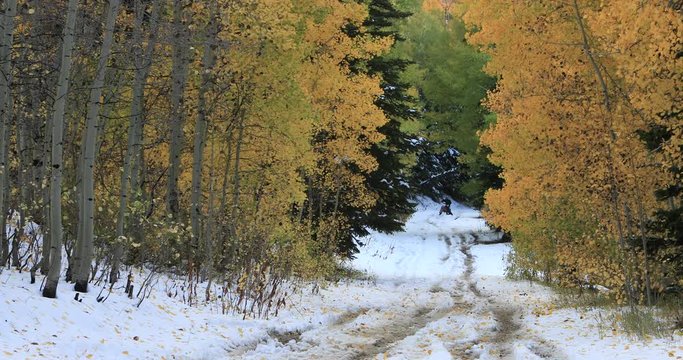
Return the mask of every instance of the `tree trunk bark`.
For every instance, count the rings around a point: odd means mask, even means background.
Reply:
[[[28,140],[29,126],[30,119],[24,114],[20,112],[15,115],[16,121],[16,145],[19,162],[17,172],[15,188],[19,190],[19,200],[15,209],[19,214],[16,231],[13,242],[12,266],[20,270],[22,266],[19,256],[19,249],[20,239],[26,236],[25,229],[28,219],[30,219],[30,211],[31,207],[30,202],[31,177],[30,174],[31,166]]]
[[[5,193],[5,198],[4,207],[0,209],[0,213],[5,214],[5,220],[8,214],[11,218],[16,210],[16,204],[12,204],[12,199],[9,198],[11,187],[11,183],[9,155],[9,147],[11,140],[11,125],[13,109],[12,107],[13,101],[11,92],[8,92],[3,108],[6,109],[7,118],[6,129],[3,140],[3,144],[7,144],[8,148],[4,155],[4,161],[6,165],[4,175],[3,173],[4,183],[1,191]],[[13,244],[12,252],[10,253],[9,245],[10,237],[15,241],[17,229],[13,229],[8,235],[6,231],[3,231],[2,235],[3,243],[5,244],[4,248],[7,252],[8,255],[3,264],[9,261],[9,255],[14,254],[15,244]],[[7,77],[11,80],[11,74]],[[6,230],[6,224],[2,228]]]
[[[213,248],[215,241],[214,237],[216,220],[215,203],[215,186],[216,182],[215,175],[215,141],[211,140],[210,153],[209,186],[208,191],[209,195],[207,207],[208,218],[206,228],[204,235],[204,272],[206,275],[207,284],[205,296],[207,302],[209,302],[211,298],[211,289],[213,277],[214,261],[214,253]]]
[[[237,129],[238,131],[235,143],[235,156],[233,178],[233,193],[231,214],[229,219],[230,225],[229,229],[230,255],[234,260],[234,255],[238,244],[237,235],[237,227],[239,212],[239,200],[241,187],[240,180],[240,165],[241,151],[245,128],[244,123],[244,118],[246,115],[246,110],[241,109],[238,115],[237,124]]]
[[[50,160],[52,138],[53,116],[48,116],[46,121],[45,134],[43,141],[42,162],[43,160],[42,169],[43,174],[40,179],[41,183],[42,209],[43,217],[44,221],[42,225],[43,242],[42,255],[43,260],[40,268],[42,275],[47,275],[49,271],[50,261],[49,262],[51,243],[52,245],[50,226],[50,210],[51,206],[50,201],[50,188],[48,182],[51,176],[51,158]]]
[[[231,164],[233,135],[234,122],[231,122],[226,130],[226,136],[227,146],[225,158],[224,171],[222,181],[221,197],[220,204],[217,214],[223,218],[225,215],[227,204],[227,189],[230,181],[229,176]],[[221,223],[221,240],[219,243],[219,248],[217,252],[220,259],[220,265],[222,270],[225,270],[225,266],[227,258],[226,252],[227,246],[226,226],[224,220]]]
[[[198,115],[195,128],[193,162],[192,182],[191,205],[192,247],[195,249],[199,249],[201,245],[202,233],[202,218],[203,218],[201,197],[202,193],[202,178],[203,156],[205,146],[207,129],[207,117],[208,109],[206,95],[212,80],[212,70],[214,63],[214,56],[213,49],[215,45],[215,39],[217,32],[216,8],[215,1],[211,1],[211,18],[208,25],[201,68],[201,82],[198,95]],[[198,261],[203,260],[206,256],[198,256],[193,260]]]
[[[2,264],[5,264],[9,256],[9,245],[5,230],[8,205],[7,205],[9,193],[6,191],[7,187],[9,168],[8,160],[9,142],[8,140],[11,123],[11,114],[7,105],[11,94],[11,51],[13,42],[14,18],[16,16],[17,4],[17,0],[6,0],[4,3],[4,12],[3,17],[0,23],[2,27],[2,32],[0,40],[0,60],[2,64],[1,68],[3,76],[0,76],[0,139],[3,143],[0,143],[0,239],[2,242]]]
[[[35,203],[34,191],[37,187],[33,180],[36,175],[33,152],[35,148],[33,130],[40,126],[38,111],[29,112],[21,111],[15,115],[16,129],[16,144],[19,162],[16,178],[17,182],[16,187],[19,192],[19,201],[16,207],[20,214],[17,232],[14,242],[13,266],[20,270],[23,266],[19,257],[19,243],[22,238],[34,245],[35,237],[33,228],[26,229],[30,222],[34,222],[38,220],[34,211],[37,207]],[[24,80],[18,90],[21,95],[32,109],[39,109],[39,103],[35,94],[35,75],[29,69],[21,73],[29,78]],[[29,45],[22,49],[18,62],[25,63],[29,62]],[[19,43],[28,44],[27,34],[22,34],[19,39]],[[34,35],[32,28],[30,35]],[[27,257],[33,257],[28,253]]]
[[[74,40],[74,31],[78,6],[78,0],[69,0],[67,7],[66,23],[64,28],[59,77],[52,117],[52,141],[51,162],[52,166],[50,190],[50,248],[49,267],[47,279],[42,295],[49,298],[55,298],[61,267],[62,243],[62,231],[61,195],[62,187],[64,118],[70,78]]]
[[[174,0],[174,31],[172,77],[171,112],[170,119],[171,141],[169,155],[169,172],[167,194],[167,209],[171,217],[174,221],[178,221],[179,205],[179,201],[178,178],[180,174],[180,158],[182,150],[184,136],[183,127],[185,118],[184,101],[184,92],[187,79],[188,60],[185,54],[187,51],[187,28],[182,22],[182,0]]]
[[[78,270],[74,275],[75,285],[74,289],[79,292],[87,292],[88,282],[90,275],[94,241],[94,173],[97,135],[102,93],[108,62],[111,52],[116,18],[119,10],[120,0],[110,0],[107,11],[100,57],[95,77],[91,86],[87,112],[86,127],[84,134],[83,164],[82,168],[83,174],[82,215],[80,220],[83,233],[80,263]]]
[[[156,33],[158,29],[158,18],[161,6],[161,0],[154,1],[150,33],[145,51],[141,51],[143,44],[142,38],[143,28],[144,6],[140,0],[136,0],[135,5],[136,18],[134,32],[135,60],[135,77],[133,87],[133,97],[131,105],[131,116],[129,125],[127,150],[124,159],[120,186],[119,209],[116,231],[116,243],[113,256],[109,281],[114,284],[118,279],[118,272],[123,251],[123,238],[125,234],[127,218],[128,198],[130,193],[134,202],[139,189],[138,175],[140,171],[140,154],[142,146],[144,121],[144,90],[151,66],[153,53],[156,43]],[[130,181],[130,192],[127,187]]]

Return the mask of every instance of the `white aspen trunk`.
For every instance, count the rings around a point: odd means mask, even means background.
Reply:
[[[206,301],[209,302],[211,298],[211,289],[213,277],[214,259],[213,245],[215,242],[214,236],[215,218],[216,218],[215,209],[215,141],[211,140],[210,153],[209,186],[208,192],[209,196],[207,206],[208,219],[204,236],[204,271],[206,274],[207,285],[205,295]]]
[[[43,139],[47,137],[47,129],[43,132],[39,131],[42,124],[46,124],[47,118],[42,114],[36,112],[31,116],[32,122],[28,127],[28,137],[30,144],[29,160],[31,161],[28,179],[30,183],[29,187],[31,190],[29,201],[31,206],[31,216],[34,222],[40,224],[42,229],[38,232],[35,228],[32,234],[36,246],[38,246],[38,233],[45,233],[47,219],[44,215],[43,209],[46,205],[43,200],[42,191],[43,180],[45,176],[44,172],[42,151]],[[42,267],[46,261],[45,251],[47,243],[46,236],[43,236],[40,255],[36,252],[32,255],[34,263],[30,270],[31,278],[31,282],[35,281],[35,272]],[[41,105],[39,90],[39,82],[31,82],[30,96],[32,109],[39,109]]]
[[[0,60],[2,63],[1,69],[3,76],[0,76],[0,142],[0,182],[0,239],[2,243],[2,264],[5,264],[9,255],[9,245],[5,230],[8,206],[7,203],[9,194],[8,190],[9,172],[8,156],[9,144],[9,129],[11,125],[11,114],[7,105],[11,94],[11,81],[10,77],[11,67],[11,51],[13,42],[14,18],[16,16],[17,0],[6,0],[4,3],[4,13],[0,25],[2,28],[2,34],[0,34]]]
[[[166,206],[169,213],[173,220],[178,220],[179,206],[179,201],[178,178],[180,174],[180,158],[184,141],[183,125],[185,120],[184,99],[184,93],[187,79],[188,63],[188,59],[185,54],[189,51],[187,48],[187,28],[182,22],[182,0],[174,0],[174,31],[172,77],[171,110],[170,117],[170,128],[171,134],[169,156],[169,172],[167,186]]]
[[[16,127],[16,140],[19,163],[17,171],[17,182],[16,187],[19,191],[19,201],[16,207],[21,214],[18,235],[26,237],[30,235],[25,232],[25,226],[30,221],[36,221],[34,212],[33,193],[35,186],[32,181],[34,176],[33,155],[34,146],[33,141],[32,130],[36,125],[37,111],[28,113],[24,111],[20,111],[15,115]],[[29,78],[23,81],[19,91],[22,97],[28,102],[32,109],[38,109],[36,100],[34,96],[33,85],[34,79]],[[27,46],[21,51],[21,55],[18,61],[25,63],[29,60],[29,47]],[[21,267],[17,251],[17,255],[13,260],[13,266]],[[23,33],[18,42],[23,44],[28,43],[26,36]],[[30,71],[24,71],[31,77]],[[18,242],[19,237],[17,237],[17,246]]]
[[[18,269],[21,268],[21,262],[19,258],[19,247],[20,239],[26,235],[24,229],[31,212],[30,200],[31,178],[30,170],[31,168],[29,143],[29,123],[30,119],[24,114],[20,112],[15,116],[16,120],[16,144],[19,162],[17,172],[15,188],[19,190],[19,200],[14,208],[20,214],[15,236],[13,237],[12,244],[13,249],[12,256],[12,265]]]
[[[81,143],[78,161],[76,163],[76,167],[74,175],[75,181],[75,196],[77,204],[79,221],[75,222],[75,228],[76,240],[70,249],[67,249],[68,261],[68,266],[66,274],[66,281],[73,283],[75,274],[79,273],[82,262],[84,229],[83,227],[85,223],[81,220],[83,216],[83,209],[85,202],[83,196],[83,177],[85,172],[83,169],[85,162],[86,137],[84,133],[80,138]],[[70,143],[75,143],[79,136],[78,122],[67,122],[66,125],[71,125],[70,131],[71,139]],[[85,65],[81,64],[73,73],[80,73],[86,71]],[[96,145],[93,159],[97,160],[97,151],[100,145]],[[90,27],[83,28],[83,34],[88,34]],[[105,97],[101,95],[100,106],[101,107]],[[91,42],[96,42],[93,38]],[[97,133],[100,134],[99,127]]]
[[[211,18],[208,25],[201,68],[201,82],[198,95],[198,115],[195,128],[193,161],[192,182],[191,205],[192,247],[196,249],[200,249],[202,230],[202,217],[203,219],[201,198],[202,192],[202,178],[203,156],[205,146],[207,129],[207,116],[208,108],[206,98],[206,94],[212,80],[212,70],[214,63],[214,54],[213,49],[215,45],[215,39],[217,32],[216,8],[215,1],[211,1]],[[199,256],[194,260],[199,261],[205,257]]]
[[[43,275],[47,275],[49,270],[50,245],[52,244],[50,226],[50,210],[51,206],[50,201],[50,189],[48,181],[51,175],[50,164],[51,164],[50,153],[52,135],[53,119],[50,115],[47,120],[45,128],[46,129],[43,147],[43,175],[40,180],[41,181],[40,185],[42,200],[42,210],[44,221],[42,228],[43,240],[42,257],[43,259],[40,270]]]
[[[144,163],[143,150],[143,137],[145,120],[144,97],[145,86],[151,69],[153,53],[156,45],[156,34],[158,30],[158,17],[160,13],[162,4],[161,0],[155,0],[153,6],[150,34],[145,51],[139,56],[140,60],[139,64],[136,64],[136,73],[133,94],[133,100],[131,106],[131,125],[129,130],[132,134],[130,153],[130,191],[133,201],[142,200],[141,194],[142,172],[142,164]],[[142,241],[141,227],[139,218],[135,218],[133,225],[133,236],[137,242]],[[144,8],[140,6],[139,18],[141,22],[144,15]],[[142,41],[139,46],[142,47]]]
[[[30,167],[29,179],[31,191],[30,198],[32,202],[31,207],[31,211],[36,223],[43,223],[41,208],[42,202],[40,194],[41,184],[43,178],[42,155],[42,140],[45,136],[45,133],[40,132],[41,125],[45,123],[46,119],[44,115],[36,113],[32,117],[32,122],[28,127],[28,135],[30,151],[29,153]],[[39,109],[41,105],[38,89],[39,83],[31,83],[31,109]]]
[[[76,240],[70,252],[67,252],[68,258],[68,265],[66,275],[66,281],[72,282],[74,278],[74,275],[80,271],[81,259],[83,251],[83,230],[84,222],[81,220],[83,216],[83,174],[85,142],[84,136],[81,141],[79,156],[76,167],[75,176],[75,196],[77,204],[78,218],[79,220],[76,224]]]
[[[142,53],[141,49],[143,45],[142,41],[144,8],[140,0],[135,1],[136,19],[134,31],[134,44],[136,50],[134,54],[136,58],[135,64],[136,68],[133,89],[133,96],[131,104],[131,116],[129,125],[127,150],[124,159],[120,186],[119,209],[116,231],[116,243],[113,256],[109,281],[114,284],[118,279],[120,261],[123,254],[123,246],[122,241],[126,231],[127,213],[129,193],[134,194],[139,191],[138,176],[140,170],[143,135],[144,119],[143,113],[144,109],[144,89],[152,63],[152,58],[156,42],[156,33],[158,29],[158,19],[162,4],[161,0],[154,1],[150,33],[145,51]],[[128,187],[130,182],[130,192]]]
[[[42,209],[44,221],[42,230],[43,236],[43,244],[42,255],[44,260],[41,265],[41,274],[46,275],[49,270],[49,261],[51,240],[50,221],[50,188],[49,183],[51,175],[51,156],[53,116],[48,116],[45,128],[45,135],[43,141],[42,162],[43,160],[43,175],[41,178],[41,192],[43,205]]]
[[[75,190],[74,196],[76,200],[77,213],[79,221],[74,221],[70,223],[77,241],[63,242],[67,257],[67,267],[65,277],[66,282],[73,282],[73,275],[77,270],[80,263],[80,249],[82,234],[82,222],[80,222],[82,207],[82,180],[83,152],[84,146],[82,136],[79,136],[79,127],[80,121],[67,121],[64,125],[64,138],[63,142],[67,144],[76,144],[80,139],[81,143],[77,161],[75,161],[75,168],[64,169],[63,171],[68,170],[67,175],[72,180]],[[79,33],[75,33],[75,38],[86,38],[90,33],[89,21],[85,21]],[[82,74],[87,72],[86,64],[80,62],[72,63],[74,67],[71,74]],[[93,37],[89,42],[95,42]]]
[[[52,116],[51,182],[50,187],[50,251],[48,276],[42,295],[49,298],[55,298],[61,267],[62,239],[62,222],[61,203],[63,160],[63,146],[64,118],[69,85],[69,78],[71,69],[74,40],[74,31],[77,14],[78,0],[69,0],[67,7],[66,23],[64,28],[59,77]]]
[[[42,216],[44,220],[42,226],[43,241],[42,254],[43,260],[40,268],[42,275],[47,275],[49,270],[49,263],[51,239],[50,222],[50,191],[49,182],[51,171],[51,158],[50,160],[52,136],[53,116],[48,116],[46,120],[45,133],[43,140],[42,159],[42,175],[39,180],[39,185],[41,190],[42,202]]]
[[[233,177],[233,191],[232,206],[230,218],[229,238],[230,242],[231,256],[235,254],[236,246],[238,245],[237,232],[237,227],[239,212],[239,200],[241,188],[240,187],[240,173],[239,175],[240,168],[241,150],[244,137],[244,132],[245,128],[244,119],[246,115],[246,111],[243,107],[238,114],[237,125],[237,131],[238,129],[237,137],[235,141],[235,157]],[[247,102],[243,97],[242,102]]]
[[[94,241],[94,172],[99,115],[101,107],[101,99],[108,62],[111,52],[116,18],[118,13],[120,0],[110,0],[107,11],[100,57],[96,73],[90,91],[84,136],[85,147],[82,151],[83,153],[82,180],[83,184],[81,225],[83,233],[80,263],[78,267],[78,271],[74,273],[75,291],[82,292],[87,292],[88,282],[90,275]]]
[[[230,179],[230,174],[232,154],[232,147],[234,124],[232,121],[226,130],[227,136],[227,146],[225,160],[220,202],[219,208],[217,214],[224,217],[227,207],[227,190]],[[224,271],[228,259],[226,255],[226,249],[227,245],[226,242],[227,236],[224,234],[226,229],[225,222],[221,222],[221,239],[217,253],[220,258],[220,266]]]
[[[30,112],[20,111],[14,114],[16,133],[16,147],[19,163],[17,169],[15,188],[19,191],[19,199],[14,208],[20,214],[17,228],[13,241],[12,265],[20,270],[22,266],[19,256],[19,244],[21,239],[28,241],[30,234],[25,231],[28,222],[36,220],[33,211],[35,207],[32,202],[34,198],[33,191],[35,187],[32,181],[34,170],[33,161],[33,138],[31,129],[36,126],[37,111]],[[19,96],[29,103],[32,109],[37,109],[32,85],[34,80],[30,69],[22,73],[28,75],[28,79],[24,79],[18,89]],[[24,46],[17,60],[21,63],[27,63],[29,59],[29,46]],[[28,43],[26,33],[20,33],[19,43],[24,44]]]
[[[76,241],[69,254],[69,265],[66,274],[66,281],[75,281],[74,276],[81,271],[81,267],[83,263],[82,259],[85,249],[85,241],[83,240],[85,236],[84,222],[79,220],[83,217],[84,206],[86,202],[84,200],[84,186],[83,182],[85,158],[85,150],[87,145],[85,135],[81,140],[81,150],[77,164],[76,175],[76,197],[78,205],[78,215],[79,221],[76,225]],[[97,158],[98,150],[102,141],[96,139],[95,152],[93,163]],[[103,111],[111,110],[111,107],[105,107]],[[102,122],[102,128],[106,124]]]
[[[4,174],[3,175],[3,186],[1,190],[5,195],[4,207],[0,211],[4,215],[2,219],[6,219],[8,215],[12,215],[12,211],[17,210],[13,208],[10,212],[11,207],[10,205],[11,199],[9,198],[11,186],[11,182],[9,162],[9,145],[11,141],[11,114],[13,113],[12,104],[12,93],[8,92],[3,108],[5,109],[8,117],[8,121],[6,124],[6,131],[2,140],[3,144],[7,144],[7,150],[4,155],[4,161],[6,165]],[[3,251],[7,251],[7,256],[5,256],[3,264],[6,264],[9,260],[9,239],[6,231],[3,231],[0,238],[5,246],[3,246]],[[14,236],[17,234],[10,233],[10,236]],[[2,229],[6,230],[4,223]],[[11,75],[7,77],[11,79]],[[17,249],[15,245],[13,249]]]

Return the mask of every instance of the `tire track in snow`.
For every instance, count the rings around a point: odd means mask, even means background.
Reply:
[[[267,334],[268,336],[255,341],[238,345],[232,348],[226,349],[226,351],[228,358],[241,358],[256,350],[260,344],[268,344],[268,341],[277,341],[281,346],[286,346],[292,341],[299,344],[304,333],[316,329],[313,327],[308,327],[306,328],[284,331],[273,329],[268,330]],[[352,322],[360,316],[368,312],[368,308],[361,308],[343,313],[335,320],[331,324],[327,325],[331,328],[338,327],[342,327],[347,324]]]
[[[372,343],[360,347],[350,359],[351,360],[373,359],[378,355],[384,353],[390,349],[392,345],[408,337],[413,335],[433,321],[437,320],[447,315],[451,310],[450,308],[439,310],[432,310],[428,308],[421,308],[408,317],[401,318],[396,321],[380,327],[370,328],[366,330],[360,330],[361,335],[366,338],[375,339]]]
[[[405,313],[402,317],[398,318],[393,321],[382,326],[373,327],[364,329],[358,332],[365,338],[374,339],[371,343],[361,346],[349,360],[375,359],[379,355],[386,355],[391,352],[392,348],[403,340],[416,334],[429,325],[450,315],[456,313],[460,314],[469,310],[473,305],[462,301],[462,284],[455,277],[451,282],[449,289],[444,289],[439,287],[430,289],[429,292],[436,293],[443,292],[448,294],[454,305],[443,308],[419,308],[412,313]],[[438,234],[438,238],[446,244],[447,248],[446,254],[439,259],[444,263],[449,260],[454,249],[451,237],[445,234]]]
[[[365,338],[374,339],[372,343],[360,347],[349,360],[375,359],[379,355],[389,356],[392,349],[402,341],[417,334],[432,323],[440,320],[452,314],[462,314],[472,310],[472,304],[463,300],[464,288],[469,281],[464,283],[453,277],[447,290],[438,286],[428,290],[433,293],[447,293],[451,299],[453,304],[444,308],[419,308],[413,314],[407,313],[402,317],[382,326],[369,328],[359,331]],[[451,237],[445,234],[439,234],[438,238],[447,245],[447,254],[439,260],[447,262],[455,248]]]
[[[472,279],[472,275],[474,272],[474,259],[472,254],[470,250],[471,246],[466,237],[466,234],[458,234],[461,241],[460,246],[460,250],[465,257],[465,263],[466,269],[463,275],[463,279],[467,284],[469,290],[478,298],[483,298],[483,296],[476,286],[476,284]]]
[[[361,309],[343,313],[334,321],[299,330],[282,332],[270,331],[267,337],[258,342],[247,345],[229,353],[229,358],[261,358],[267,348],[273,349],[272,359],[341,359],[356,360],[395,356],[399,358],[423,358],[418,349],[410,348],[410,344],[440,341],[453,359],[512,358],[520,351],[544,359],[566,359],[553,345],[537,337],[528,336],[518,319],[520,312],[515,306],[486,294],[479,289],[474,278],[474,257],[470,250],[474,237],[468,233],[455,233],[451,235],[434,234],[447,248],[446,253],[439,259],[445,263],[455,256],[464,259],[464,270],[443,282],[432,285],[422,282],[409,283],[405,285],[396,284],[395,291],[387,294],[396,298],[379,308]],[[433,338],[432,325],[440,328],[439,332],[456,332],[464,326],[476,327],[474,334],[466,340]],[[430,300],[418,304],[413,300],[430,292]],[[404,266],[411,267],[418,257],[412,257]],[[452,315],[454,320],[441,320]]]
[[[452,249],[451,251],[452,243],[450,237],[444,234],[439,234],[439,239],[443,241],[447,246],[447,250],[446,254],[442,257],[440,259],[443,263],[447,262],[450,258]]]
[[[479,299],[486,300],[489,305],[480,306],[476,316],[484,316],[491,313],[496,324],[495,328],[488,333],[471,342],[449,349],[450,354],[459,359],[475,359],[480,357],[471,351],[472,345],[491,345],[486,351],[491,355],[497,355],[498,358],[505,359],[513,358],[515,342],[525,342],[525,347],[534,355],[542,359],[564,360],[568,357],[547,341],[538,337],[529,337],[523,331],[523,325],[518,321],[520,309],[508,303],[501,303],[492,296],[484,295],[477,287],[472,278],[474,271],[474,259],[470,250],[472,243],[467,241],[466,234],[459,234],[461,241],[460,251],[465,255],[466,270],[463,275],[463,279],[467,284],[467,289]],[[475,241],[477,236],[472,235]]]

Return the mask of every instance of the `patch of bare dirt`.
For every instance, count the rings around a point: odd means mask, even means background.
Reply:
[[[467,288],[478,298],[489,301],[490,305],[481,308],[478,312],[481,317],[488,313],[493,315],[496,325],[492,332],[472,342],[459,345],[449,351],[455,358],[464,359],[471,359],[478,358],[477,354],[471,350],[473,346],[482,344],[489,345],[488,350],[491,355],[496,355],[503,360],[512,357],[512,345],[517,341],[523,341],[531,352],[544,359],[565,360],[566,356],[553,345],[540,338],[529,338],[523,331],[523,326],[519,321],[519,309],[512,305],[481,293],[472,279],[474,260],[470,250],[470,245],[462,235],[462,240],[460,250],[465,256],[466,271],[463,275],[463,279],[467,284]]]
[[[287,331],[281,332],[274,330],[270,330],[268,333],[269,336],[282,344],[286,344],[293,340],[296,342],[299,342],[301,338],[302,332],[301,330]]]
[[[368,309],[364,308],[362,308],[355,311],[350,311],[343,314],[335,321],[334,321],[332,325],[335,326],[343,326],[343,325],[351,322],[361,315],[367,313]]]
[[[358,334],[364,338],[375,339],[372,343],[361,346],[350,359],[352,360],[373,359],[378,355],[386,352],[391,349],[392,345],[408,337],[413,335],[430,323],[446,316],[453,310],[449,308],[433,310],[429,308],[420,308],[408,317],[400,318],[393,322],[382,326],[369,328],[361,328],[356,330]]]

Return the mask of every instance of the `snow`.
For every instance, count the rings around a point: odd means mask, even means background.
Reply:
[[[141,308],[136,307],[137,299],[131,300],[121,295],[113,295],[105,303],[96,303],[95,292],[84,295],[81,302],[74,300],[74,293],[68,284],[61,283],[58,289],[58,301],[41,297],[37,286],[27,284],[25,277],[13,272],[5,272],[2,276],[2,284],[0,288],[0,317],[6,324],[0,340],[2,353],[9,358],[42,357],[57,359],[87,358],[89,354],[97,358],[120,358],[126,355],[136,358],[158,358],[165,355],[198,352],[219,355],[225,352],[220,344],[230,344],[230,339],[240,339],[240,332],[245,331],[255,337],[261,329],[254,323],[243,322],[214,314],[206,309],[183,306],[178,301],[157,292],[144,302]]]
[[[533,283],[512,281],[505,278],[505,258],[510,250],[509,244],[480,244],[481,239],[494,239],[497,235],[488,228],[478,212],[458,204],[452,205],[453,215],[438,215],[440,204],[422,198],[402,233],[389,235],[372,232],[364,241],[368,245],[347,265],[364,272],[365,276],[336,283],[291,284],[287,307],[276,317],[265,320],[243,319],[240,315],[224,314],[216,302],[190,307],[184,304],[180,296],[168,297],[167,290],[182,284],[181,280],[160,274],[150,297],[137,306],[139,299],[128,299],[119,285],[104,303],[95,301],[101,286],[92,286],[91,291],[75,300],[71,284],[60,282],[57,300],[40,297],[40,284],[28,284],[28,273],[7,269],[0,273],[0,358],[99,359],[458,359],[466,358],[493,359],[606,359],[683,359],[683,335],[671,334],[668,338],[637,341],[605,327],[600,320],[604,310],[592,309],[557,308],[557,295],[550,289]],[[135,273],[135,279],[142,279],[145,273]]]
[[[484,276],[496,276],[503,277],[505,274],[506,262],[506,258],[511,249],[510,244],[489,244],[491,245],[473,246],[471,251],[476,260],[474,266],[476,275]]]

